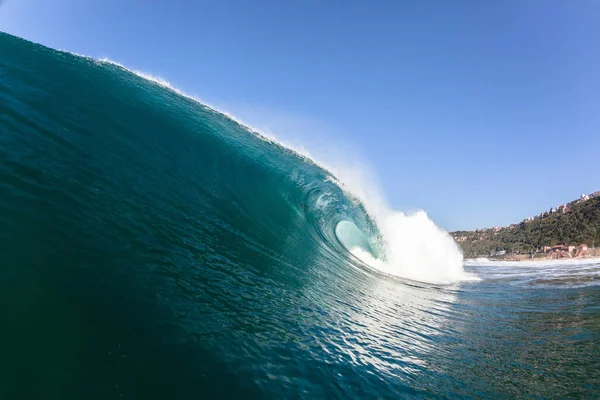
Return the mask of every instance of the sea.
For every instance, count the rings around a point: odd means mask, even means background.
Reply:
[[[0,33],[0,399],[427,399],[600,398],[600,263],[599,259],[520,263],[492,262],[484,259],[465,263],[455,242],[423,212],[405,214],[386,206],[359,181],[345,178],[344,170],[313,159],[153,77],[110,61],[75,55]]]

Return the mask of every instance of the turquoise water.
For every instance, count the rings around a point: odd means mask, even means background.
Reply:
[[[346,248],[354,243],[378,256],[381,251],[376,224],[368,217],[362,204],[348,197],[327,171],[305,158],[258,135],[224,115],[119,66],[50,49],[0,33],[0,344],[0,399],[217,398],[515,398],[598,398],[600,391],[600,265],[595,261],[537,266],[479,263],[465,267],[481,280],[443,285],[421,283],[377,273],[352,255]],[[351,234],[345,242],[335,235],[340,221],[350,221],[361,232],[342,224]]]

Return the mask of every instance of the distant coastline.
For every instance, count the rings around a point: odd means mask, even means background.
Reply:
[[[500,256],[489,256],[485,257],[483,256],[475,258],[465,258],[464,261],[467,262],[483,261],[483,260],[491,262],[538,262],[553,261],[582,260],[597,260],[600,264],[600,249],[596,248],[594,253],[593,251],[581,257],[565,258],[549,258],[540,253],[534,254],[533,259],[530,254],[524,254]]]
[[[466,259],[471,260],[479,258],[486,258],[492,260],[515,261],[557,259],[586,258],[600,257],[600,252],[597,248],[600,244],[600,191],[587,195],[583,195],[578,199],[543,212],[535,217],[529,217],[517,224],[512,224],[506,227],[496,227],[466,231],[458,231],[450,233],[461,249]]]

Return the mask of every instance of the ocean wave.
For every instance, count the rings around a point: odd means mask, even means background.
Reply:
[[[280,146],[293,152],[305,161],[318,166],[328,173],[326,180],[338,185],[346,195],[363,203],[363,210],[373,220],[378,232],[370,232],[374,247],[383,249],[378,255],[357,253],[353,252],[356,257],[371,268],[387,274],[419,281],[443,284],[476,279],[472,274],[465,273],[462,263],[462,254],[453,239],[445,232],[434,224],[424,211],[418,211],[411,215],[392,210],[386,203],[379,191],[369,184],[372,179],[361,174],[361,166],[334,165],[311,158],[309,153],[291,145],[280,139],[252,127],[229,112],[220,110],[204,101],[174,86],[167,80],[139,70],[131,69],[116,61],[105,58],[96,61],[121,68],[144,79],[174,92],[228,118],[253,135],[274,145]]]
[[[317,167],[323,171],[316,185],[326,186],[333,185],[338,186],[335,195],[339,197],[338,202],[348,209],[351,203],[358,212],[347,216],[329,215],[330,221],[337,221],[346,218],[360,228],[372,243],[372,247],[379,250],[368,257],[350,257],[354,262],[358,259],[369,267],[383,273],[418,281],[443,284],[473,279],[471,275],[464,272],[462,264],[462,255],[457,245],[449,235],[434,224],[424,211],[407,214],[394,210],[388,205],[377,186],[372,183],[377,179],[365,173],[366,169],[355,163],[347,164],[338,163],[334,165],[326,160],[314,160],[309,153],[291,145],[280,139],[252,127],[231,113],[220,110],[203,100],[191,95],[171,84],[168,80],[146,72],[129,68],[117,61],[106,58],[98,59],[61,50],[65,54],[84,60],[101,68],[113,68],[125,74],[131,74],[161,88],[190,101],[207,111],[236,124],[240,129],[269,144],[290,153],[303,162]],[[330,231],[321,237],[328,239],[327,246],[337,242],[331,240],[334,227],[330,222],[325,227]],[[338,250],[349,255],[348,249],[337,247]],[[317,229],[325,229],[323,225]]]

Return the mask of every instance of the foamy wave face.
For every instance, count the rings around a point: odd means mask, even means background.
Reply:
[[[353,249],[351,253],[370,267],[387,274],[424,282],[444,284],[467,280],[479,280],[473,275],[465,272],[463,266],[463,255],[453,238],[433,222],[424,211],[408,214],[391,209],[382,195],[378,183],[368,169],[356,164],[348,165],[346,160],[339,163],[333,162],[334,167],[328,168],[339,178],[338,182],[347,195],[355,197],[362,202],[371,218],[375,221],[383,240],[382,246],[385,252],[385,259],[379,259],[360,249]]]
[[[354,255],[369,266],[387,274],[429,283],[446,284],[466,280],[477,280],[474,275],[466,273],[463,268],[463,257],[457,245],[449,235],[434,224],[422,210],[412,215],[406,215],[400,212],[392,212],[388,215],[378,220],[380,230],[385,241],[384,245],[386,254],[385,260],[375,258],[366,251],[357,248],[351,249]]]

